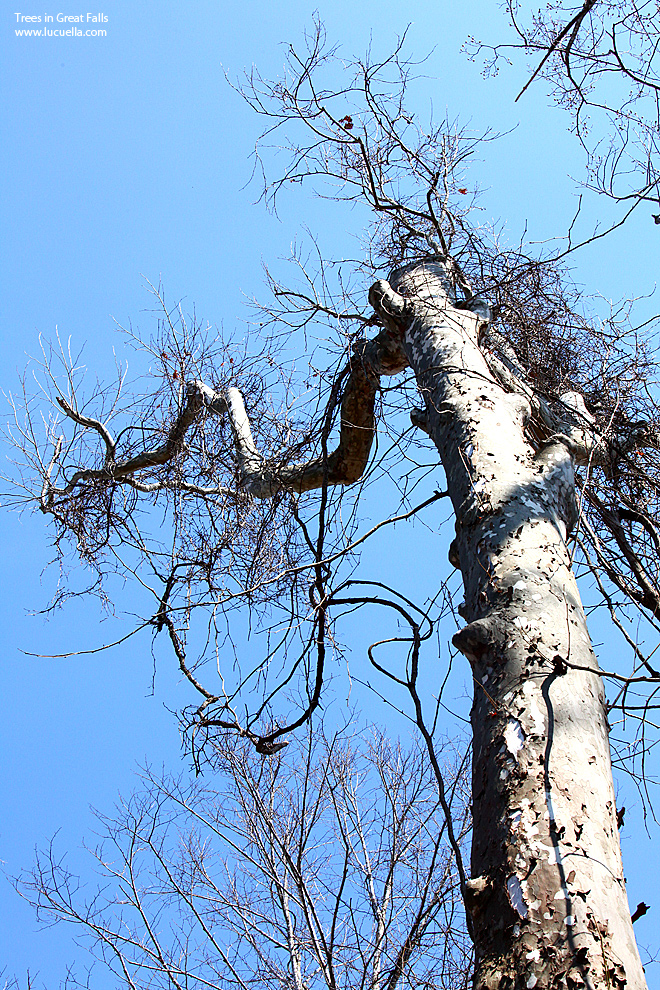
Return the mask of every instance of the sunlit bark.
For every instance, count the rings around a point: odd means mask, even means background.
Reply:
[[[571,442],[565,434],[536,450],[524,433],[532,409],[524,394],[506,391],[492,373],[478,345],[482,316],[453,306],[445,268],[431,263],[409,266],[393,274],[390,285],[407,301],[408,317],[401,321],[402,343],[425,402],[429,432],[439,451],[456,515],[456,539],[451,552],[463,575],[466,599],[460,611],[468,624],[454,636],[454,645],[469,659],[474,677],[473,728],[473,834],[472,875],[465,897],[472,916],[477,951],[476,988],[584,986],[642,988],[646,985],[632,930],[621,863],[603,690],[565,540],[577,519]]]

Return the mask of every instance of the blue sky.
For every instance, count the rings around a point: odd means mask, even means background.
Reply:
[[[409,22],[408,50],[419,57],[434,48],[414,93],[420,110],[457,117],[477,130],[512,131],[485,149],[473,175],[482,188],[483,219],[501,218],[513,244],[526,226],[533,240],[552,236],[575,210],[575,189],[566,174],[580,174],[580,152],[565,131],[565,120],[538,88],[513,105],[525,71],[519,65],[487,81],[460,50],[469,34],[493,41],[507,34],[498,3],[487,0],[462,5],[436,2],[287,3],[144,0],[139,4],[113,0],[104,7],[106,37],[17,37],[16,4],[1,3],[2,93],[2,241],[0,309],[1,387],[13,391],[28,356],[38,353],[38,335],[72,337],[90,369],[107,372],[118,340],[113,320],[149,329],[151,304],[143,278],[163,282],[170,299],[181,299],[202,318],[231,329],[246,319],[245,296],[263,294],[262,263],[285,255],[303,223],[321,232],[326,255],[351,251],[345,213],[334,223],[321,204],[292,191],[277,219],[265,213],[250,179],[250,156],[260,124],[225,81],[256,63],[265,75],[277,73],[284,59],[283,43],[298,40],[317,8],[330,35],[352,55],[368,47],[386,53]],[[181,705],[181,688],[170,659],[158,666],[155,681],[149,640],[134,640],[122,648],[97,655],[45,661],[28,655],[70,653],[115,639],[122,622],[101,614],[96,603],[79,600],[47,621],[36,613],[47,604],[57,580],[40,515],[1,516],[4,556],[1,607],[4,642],[0,689],[3,698],[0,857],[11,874],[30,864],[34,850],[59,830],[60,847],[70,849],[73,867],[81,861],[80,840],[93,841],[90,806],[109,809],[120,790],[129,791],[134,767],[140,762],[182,766],[176,723],[166,708]],[[654,289],[657,228],[641,214],[621,233],[575,260],[575,279],[606,298],[647,294]],[[83,957],[64,930],[39,931],[31,913],[6,884],[0,887],[0,913],[7,921],[0,936],[0,965],[23,979],[28,968],[52,988],[64,976],[66,962]],[[639,805],[631,794],[625,851],[631,901],[652,900],[649,872],[653,847],[642,831]],[[651,941],[653,912],[635,925],[640,941]],[[24,15],[58,14],[48,3],[19,10]],[[450,534],[433,553],[445,557]],[[63,14],[79,15],[80,9],[64,5]]]

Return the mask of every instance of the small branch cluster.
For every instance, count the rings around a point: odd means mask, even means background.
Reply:
[[[522,51],[533,68],[518,100],[537,79],[545,79],[557,104],[571,115],[571,128],[584,149],[586,160],[586,187],[619,205],[624,211],[612,226],[617,228],[641,204],[657,209],[650,217],[660,224],[660,116],[660,66],[658,60],[659,21],[657,6],[630,0],[614,5],[587,0],[576,7],[558,0],[537,11],[513,2],[506,3],[515,41],[491,47],[472,37],[466,46],[472,58],[485,55],[485,72],[495,74],[513,51]],[[601,236],[608,231],[600,230],[594,235]]]

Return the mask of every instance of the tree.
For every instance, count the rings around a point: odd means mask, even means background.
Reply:
[[[51,847],[22,888],[33,898],[43,921],[71,921],[91,938],[94,955],[128,986],[313,988],[423,986],[431,988],[462,988],[469,984],[471,945],[462,923],[458,874],[446,838],[446,824],[427,759],[419,748],[406,753],[379,734],[362,739],[353,731],[325,739],[318,730],[294,742],[286,760],[281,753],[264,762],[251,746],[213,747],[214,785],[143,772],[142,790],[118,806],[112,816],[99,816],[102,840],[92,852],[104,883],[101,890],[85,896]],[[468,823],[465,760],[447,770],[453,808],[465,834]]]
[[[355,62],[347,82],[323,84],[336,61],[318,29],[303,54],[291,50],[288,76],[271,84],[254,74],[242,92],[284,145],[285,165],[264,192],[272,207],[288,184],[315,181],[321,194],[369,208],[375,216],[364,260],[336,268],[295,255],[303,283],[290,288],[271,275],[274,303],[261,309],[261,328],[276,328],[258,355],[217,342],[163,303],[160,336],[145,343],[158,387],[123,397],[123,383],[83,396],[76,361],[63,349],[64,379],[57,375],[57,353],[45,351],[45,381],[65,420],[51,419],[44,442],[30,399],[17,421],[28,464],[22,495],[52,517],[59,553],[71,546],[94,571],[98,591],[113,570],[133,575],[155,602],[139,627],[167,634],[182,671],[202,700],[181,716],[196,762],[202,767],[218,735],[236,734],[253,742],[259,754],[274,757],[321,706],[339,617],[362,606],[379,606],[405,628],[369,647],[370,662],[392,686],[392,699],[405,695],[426,747],[475,942],[475,987],[646,986],[624,891],[608,738],[607,705],[575,579],[575,562],[592,569],[606,605],[631,647],[633,673],[607,672],[622,687],[614,702],[630,715],[639,713],[635,692],[650,688],[641,715],[651,708],[659,675],[626,626],[626,601],[656,626],[660,600],[658,573],[655,365],[644,335],[629,325],[625,309],[598,323],[587,319],[566,272],[550,259],[501,248],[492,232],[472,225],[464,165],[480,141],[448,123],[423,127],[406,111],[404,97],[413,70],[398,50],[383,63]],[[470,661],[473,680],[473,833],[471,877],[464,867],[420,677],[420,654],[438,620],[450,610],[446,587],[422,607],[380,582],[352,575],[353,553],[374,530],[410,517],[444,497],[452,502],[457,530],[448,555],[463,577],[464,597],[453,645]],[[282,326],[307,331],[313,319],[345,327],[339,362],[312,356],[304,388],[318,399],[299,414],[289,397],[302,383],[285,379]],[[200,664],[230,652],[228,623],[241,605],[268,630],[268,647],[249,670],[222,665],[210,687]],[[359,497],[379,471],[399,486],[402,510],[359,536],[355,530]],[[447,487],[413,507],[410,500],[431,449],[444,468]],[[394,441],[388,450],[373,454],[377,418],[386,418]],[[370,285],[368,314],[358,276],[387,273]],[[197,617],[206,622],[205,641],[192,660]],[[389,653],[383,662],[375,648],[402,643],[404,660]],[[302,683],[299,706],[284,692]],[[275,400],[277,378],[291,389]],[[414,437],[400,414],[411,409]]]

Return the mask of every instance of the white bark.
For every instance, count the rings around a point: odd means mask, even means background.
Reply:
[[[449,557],[462,571],[466,600],[459,610],[468,623],[453,639],[471,663],[475,687],[473,710],[473,877],[464,893],[473,924],[477,956],[475,987],[485,990],[572,988],[644,990],[646,983],[634,937],[622,870],[611,769],[604,694],[565,540],[577,516],[573,465],[602,457],[593,421],[580,395],[567,392],[554,409],[480,347],[489,307],[477,297],[467,306],[455,306],[448,270],[440,263],[409,265],[371,287],[370,300],[385,325],[375,342],[363,346],[345,389],[340,447],[330,457],[364,467],[371,439],[356,459],[351,452],[362,423],[345,419],[346,395],[371,429],[372,405],[359,399],[360,388],[379,374],[393,374],[410,365],[426,406],[413,412],[413,421],[430,435],[440,453],[456,515],[456,535]],[[245,483],[261,498],[282,488],[304,491],[323,483],[345,483],[360,476],[315,462],[274,471],[258,460],[246,417],[240,411],[232,417]],[[524,433],[531,417],[546,441],[535,448]]]
[[[482,316],[454,306],[444,266],[421,262],[392,274],[392,286],[412,307],[401,322],[402,344],[425,401],[428,429],[440,453],[456,515],[456,538],[451,555],[463,573],[466,600],[460,611],[468,623],[453,639],[471,663],[474,677],[473,836],[472,875],[466,894],[475,932],[477,953],[476,988],[581,987],[642,990],[646,985],[632,929],[621,863],[603,691],[565,541],[576,517],[572,455],[586,456],[593,447],[586,410],[574,396],[568,398],[565,426],[536,453],[523,432],[533,408],[524,393],[507,391],[492,372],[478,345]]]

